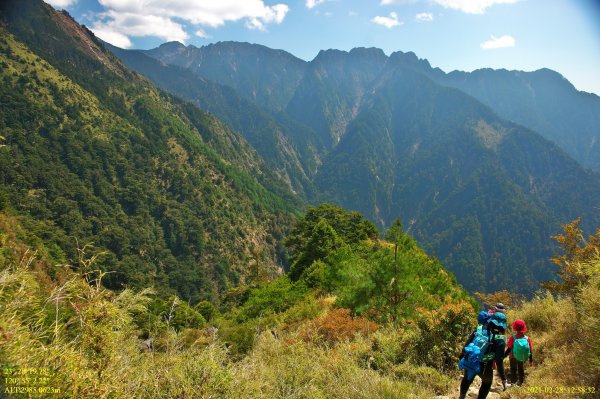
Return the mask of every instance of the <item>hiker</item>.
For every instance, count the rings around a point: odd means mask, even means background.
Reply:
[[[483,330],[487,330],[487,324],[490,320],[490,316],[491,318],[493,316],[484,310],[482,310],[477,316],[477,330],[474,332],[480,332]]]
[[[488,314],[492,315],[493,314],[496,312],[504,313],[506,312],[506,308],[504,304],[502,303],[497,303],[495,307],[490,309],[488,312]]]
[[[490,390],[493,380],[493,366],[496,361],[498,370],[504,390],[506,390],[507,384],[503,362],[505,349],[504,332],[506,329],[506,316],[501,312],[494,312],[491,316],[485,328],[477,328],[474,332],[470,334],[461,354],[458,368],[466,370],[465,371],[460,387],[460,394],[459,399],[464,399],[472,382],[477,374],[483,379],[479,391],[478,398],[482,399],[486,398]]]
[[[480,311],[477,318],[478,325],[477,327],[477,331],[479,331],[483,329],[487,329],[487,325],[491,316],[492,315],[485,311]]]
[[[507,347],[504,357],[510,355],[510,373],[511,383],[519,386],[523,384],[525,376],[524,371],[524,365],[525,361],[529,360],[529,364],[533,365],[532,346],[531,341],[529,337],[525,335],[527,328],[525,322],[521,319],[513,321],[512,328],[515,333],[510,336],[507,343]]]

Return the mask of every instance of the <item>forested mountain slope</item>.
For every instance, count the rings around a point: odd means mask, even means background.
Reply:
[[[319,135],[321,140],[325,145],[324,151],[326,152],[337,145],[345,134],[347,126],[356,116],[360,108],[361,102],[372,81],[379,75],[385,65],[387,58],[381,49],[355,48],[349,52],[334,50],[321,51],[308,65],[303,78],[296,89],[294,95],[286,107],[287,113],[296,120],[304,121]]]
[[[477,290],[504,287],[525,291],[532,290],[538,280],[548,277],[547,260],[551,252],[544,237],[552,235],[563,221],[572,219],[581,214],[589,215],[589,224],[598,223],[598,200],[600,196],[600,180],[598,176],[587,172],[554,145],[533,132],[500,119],[488,108],[460,91],[440,86],[425,76],[399,64],[382,76],[373,96],[349,127],[345,137],[325,160],[316,180],[317,186],[327,198],[363,212],[384,225],[399,215],[411,228],[411,232],[451,270],[468,289]]]
[[[297,123],[291,123],[290,118],[278,118],[240,94],[231,87],[211,81],[181,67],[165,64],[138,50],[123,50],[105,43],[106,47],[121,59],[123,63],[133,70],[143,74],[159,87],[182,98],[192,102],[201,109],[211,112],[241,134],[250,143],[269,165],[294,190],[302,193],[309,197],[315,196],[311,178],[316,168],[314,151],[315,145],[311,143],[309,128]]]
[[[165,293],[176,292],[185,300],[218,299],[218,294],[247,277],[250,259],[260,262],[273,273],[281,264],[282,251],[276,245],[287,225],[290,216],[301,203],[284,187],[245,140],[214,117],[158,90],[142,77],[129,71],[86,30],[64,13],[59,13],[40,1],[2,3],[0,123],[5,146],[0,153],[0,193],[3,208],[21,215],[28,230],[47,243],[53,262],[76,263],[77,247],[93,241],[95,252],[104,252],[97,262],[102,269],[111,271],[104,280],[110,288],[153,285]]]

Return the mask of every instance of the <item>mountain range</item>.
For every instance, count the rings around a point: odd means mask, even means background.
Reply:
[[[548,279],[553,273],[547,262],[553,251],[547,238],[560,230],[560,226],[580,216],[588,232],[600,223],[600,178],[597,172],[600,151],[594,151],[600,131],[600,97],[578,91],[558,73],[545,69],[533,72],[483,70],[446,73],[410,52],[397,52],[387,56],[378,48],[357,48],[350,51],[322,50],[310,63],[284,52],[249,43],[222,42],[199,48],[171,42],[151,50],[123,50],[108,46],[126,65],[150,78],[157,86],[193,102],[231,124],[288,183],[291,189],[313,202],[328,201],[365,214],[382,229],[399,217],[409,232],[457,276],[470,291],[489,291],[505,288],[530,293],[540,280]]]
[[[600,107],[598,95],[579,92],[556,72],[477,71],[445,73],[412,53],[396,52],[388,56],[381,49],[323,50],[309,63],[283,51],[247,43],[223,42],[199,48],[172,42],[151,50],[122,50],[101,41],[67,14],[37,1],[5,3],[2,8],[2,135],[5,139],[0,157],[0,205],[21,214],[28,231],[46,241],[56,262],[79,261],[79,242],[92,242],[104,253],[100,267],[115,272],[104,279],[109,287],[154,285],[194,301],[219,298],[219,293],[249,278],[251,265],[273,272],[286,265],[285,231],[307,203],[330,202],[364,214],[382,230],[398,219],[428,252],[436,256],[471,292],[504,289],[530,294],[539,282],[554,275],[548,261],[553,251],[548,237],[559,232],[561,225],[581,216],[585,232],[600,225],[600,184],[595,147]]]

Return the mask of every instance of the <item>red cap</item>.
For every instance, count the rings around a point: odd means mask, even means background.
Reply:
[[[512,325],[512,329],[518,332],[522,332],[523,333],[527,331],[527,329],[526,325],[524,321],[519,319],[520,320],[515,320]]]

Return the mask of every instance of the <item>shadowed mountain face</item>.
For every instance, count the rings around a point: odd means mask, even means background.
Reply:
[[[597,175],[585,171],[556,146],[533,132],[499,118],[490,109],[458,90],[442,87],[411,69],[395,67],[383,80],[357,117],[349,126],[344,139],[325,159],[316,179],[316,185],[326,198],[363,212],[381,224],[386,224],[399,215],[415,237],[440,258],[469,290],[494,289],[501,287],[525,290],[535,287],[535,281],[547,277],[546,261],[551,253],[544,238],[555,233],[559,225],[582,214],[588,216],[591,226],[598,223],[598,201],[600,197],[600,180]]]
[[[357,115],[362,101],[368,88],[385,66],[387,56],[379,49],[356,48],[349,52],[335,50],[321,51],[313,61],[309,64],[303,77],[286,109],[289,115],[298,120],[304,120],[306,124],[319,134],[327,149],[331,149],[337,145],[345,134],[347,126]]]

